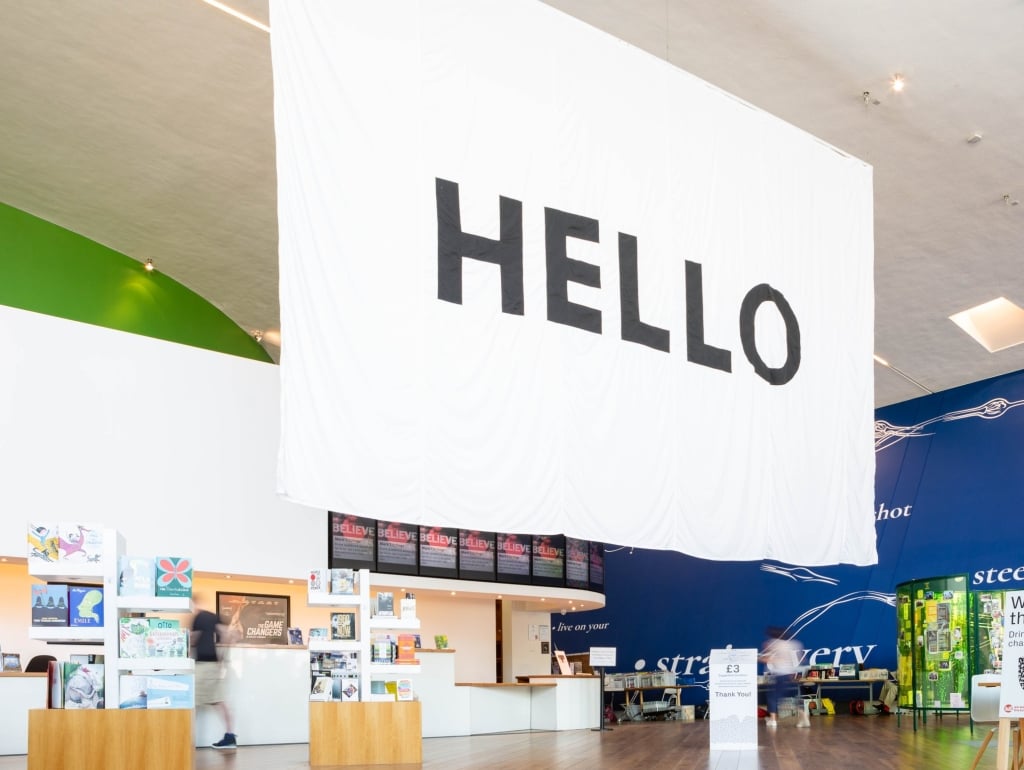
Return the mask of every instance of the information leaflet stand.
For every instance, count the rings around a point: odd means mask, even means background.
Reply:
[[[616,667],[616,647],[591,647],[589,653],[589,663],[592,670],[596,670],[600,678],[599,719],[599,727],[595,731],[609,731],[613,729],[606,726],[605,717],[605,679],[604,670],[605,666]]]
[[[998,770],[1008,770],[1012,763],[1012,733],[1013,721],[1017,719],[1019,726],[1024,727],[1024,683],[1022,675],[1024,671],[1024,591],[1009,591],[1004,596],[1003,612],[1005,627],[1004,645],[1000,689],[1000,715],[997,744],[998,748],[997,765]]]
[[[758,651],[754,649],[728,649],[712,649],[709,661],[710,750],[757,750],[757,663]]]

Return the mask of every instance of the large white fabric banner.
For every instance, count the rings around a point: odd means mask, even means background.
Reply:
[[[774,559],[797,564],[874,563],[872,172],[866,164],[635,48],[537,2],[464,0],[394,3],[282,0],[270,3],[278,166],[282,332],[282,435],[278,490],[297,502],[378,519],[533,534],[561,533],[615,544],[675,550],[710,559]]]

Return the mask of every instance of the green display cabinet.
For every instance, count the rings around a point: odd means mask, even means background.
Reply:
[[[967,575],[953,575],[943,577],[915,580],[899,584],[896,589],[897,605],[899,702],[901,710],[913,710],[916,724],[918,715],[926,722],[928,712],[958,712],[969,711],[970,679],[974,669],[972,639],[972,603],[976,597],[969,595]]]
[[[1004,631],[1004,621],[1003,614],[1005,603],[1005,591],[997,590],[983,590],[970,592],[970,606],[972,621],[972,635],[974,640],[972,674],[1000,674],[1002,670]]]

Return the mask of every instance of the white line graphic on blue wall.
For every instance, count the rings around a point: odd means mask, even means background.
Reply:
[[[836,579],[819,574],[806,567],[800,566],[787,566],[780,564],[773,564],[765,562],[759,567],[763,571],[789,578],[795,582],[818,582],[830,585],[836,585],[840,582]]]
[[[883,420],[875,421],[875,447],[877,452],[894,445],[905,439],[933,435],[922,431],[928,426],[937,423],[949,422],[969,418],[996,419],[1005,415],[1013,408],[1024,405],[1024,400],[1012,401],[1000,397],[992,399],[981,405],[940,415],[915,425],[907,426],[897,426]]]

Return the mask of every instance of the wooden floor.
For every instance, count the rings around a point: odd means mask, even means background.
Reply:
[[[856,717],[844,715],[813,717],[811,729],[797,729],[794,719],[785,719],[773,730],[759,724],[759,750],[743,752],[713,752],[709,751],[709,722],[649,722],[620,724],[607,731],[536,732],[453,738],[430,738],[423,740],[423,765],[375,765],[376,770],[417,767],[439,770],[550,768],[578,768],[583,770],[648,768],[718,770],[833,770],[855,768],[863,770],[959,770],[968,768],[988,728],[977,725],[972,736],[968,719],[949,716],[938,719],[930,717],[927,726],[914,731],[911,717],[879,716]],[[200,748],[196,753],[196,770],[290,770],[309,767],[307,744],[277,746],[243,746],[234,752]],[[0,757],[0,770],[26,770],[26,757]],[[995,742],[993,738],[978,770],[992,770],[996,765]],[[361,766],[355,770],[369,770],[369,766]]]

